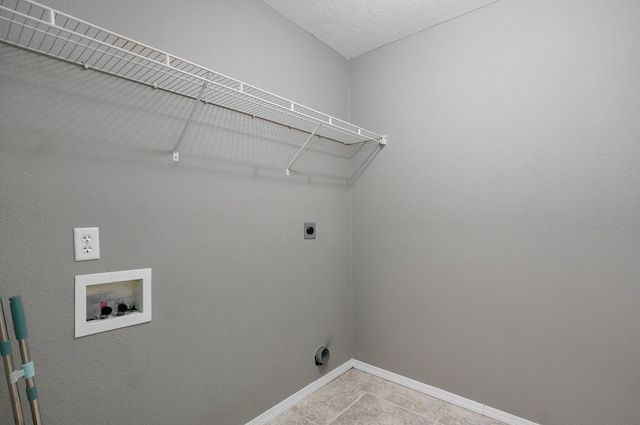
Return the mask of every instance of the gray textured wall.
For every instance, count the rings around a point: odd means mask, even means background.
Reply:
[[[350,77],[352,120],[390,133],[390,142],[352,189],[353,217],[355,352],[359,359],[542,424],[628,425],[640,419],[640,190],[640,25],[640,3],[634,0],[600,1],[538,1],[505,0],[352,60]]]
[[[93,2],[58,0],[49,5],[341,118],[350,110],[354,122],[391,135],[389,144],[354,185],[352,225],[345,162],[314,153],[300,160],[300,174],[285,180],[282,169],[297,149],[292,134],[239,119],[220,131],[211,124],[234,118],[207,109],[176,165],[169,155],[191,106],[187,101],[0,45],[0,296],[24,295],[45,421],[58,424],[159,423],[244,423],[319,376],[310,359],[318,344],[331,340],[332,368],[351,358],[351,229],[353,225],[355,353],[359,359],[543,424],[630,424],[640,418],[639,313],[639,107],[638,6],[636,1],[504,1],[350,61],[349,78],[346,61],[258,1],[193,2],[191,7],[169,1]],[[73,339],[73,276],[80,274],[140,267],[153,268],[154,317],[151,323],[79,339]],[[73,263],[72,227],[100,226],[103,258],[96,262]],[[302,221],[317,220],[320,238],[312,242],[301,240]],[[5,387],[0,385],[0,411],[9,413]],[[351,108],[346,105],[349,80]]]
[[[352,358],[351,303],[350,214],[347,161],[309,153],[295,167],[300,173],[287,178],[283,170],[303,140],[287,131],[207,108],[198,122],[192,138],[185,143],[179,164],[170,158],[192,104],[187,100],[2,45],[0,56],[0,296],[23,295],[44,421],[49,424],[243,424],[322,375],[312,360],[318,346],[330,342],[332,355],[328,370]],[[177,1],[85,1],[49,1],[50,6],[344,119],[347,114],[347,61],[259,1],[197,1],[188,7]],[[145,324],[74,340],[74,275],[145,267],[153,269],[153,321]],[[79,263],[73,261],[72,228],[99,226],[102,259]],[[11,424],[6,386],[0,385],[0,424]],[[318,239],[303,241],[303,222],[317,221]],[[213,127],[216,121],[228,121],[225,131]]]

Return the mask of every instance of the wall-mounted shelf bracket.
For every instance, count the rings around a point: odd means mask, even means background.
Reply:
[[[311,140],[316,134],[321,127],[323,123],[319,123],[313,131],[308,137],[300,149],[296,154],[292,160],[290,161],[285,170],[286,175],[289,176],[290,174],[290,168],[304,150]]]
[[[173,161],[179,162],[179,149],[187,135],[197,110],[198,110],[201,105],[203,96],[208,84],[207,81],[211,73],[207,73],[206,77],[202,81],[202,87],[194,103],[186,123],[181,134],[179,139],[173,151]]]

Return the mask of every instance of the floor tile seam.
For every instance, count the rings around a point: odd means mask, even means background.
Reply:
[[[425,415],[402,406],[373,393],[370,391],[366,391],[372,396],[385,401],[403,409],[407,410],[431,421],[435,423],[433,425],[440,424],[440,420],[446,416],[445,409],[453,405],[451,403],[444,400],[439,399],[430,395],[416,390],[399,383],[393,382],[383,378],[379,378],[392,386],[396,386],[401,387],[408,390],[413,391],[423,396],[433,398],[445,404],[445,406],[435,409],[436,415],[435,414],[436,419],[433,419],[425,416]],[[363,372],[370,375],[372,375],[367,372]]]
[[[328,422],[323,422],[321,423],[315,422],[307,415],[307,411],[311,409],[309,406],[297,412],[293,410],[293,408],[287,409],[315,425],[328,425],[334,421],[363,396],[367,392],[346,381],[339,381],[340,376],[324,384],[322,387],[318,388],[312,393],[306,396],[302,401],[311,399],[316,394],[324,389],[326,389],[333,384],[333,385],[345,388],[349,390],[353,390],[354,393],[358,393],[357,399],[349,405],[346,409],[342,410],[339,414]],[[336,388],[331,388],[332,394]]]
[[[297,413],[298,412],[293,411],[290,409],[287,410],[297,417],[298,417],[303,419],[308,422],[312,425],[321,425],[319,424],[308,418],[307,417]]]
[[[445,415],[441,413],[437,415],[437,419],[433,419],[426,416],[425,415],[395,403],[391,401],[371,393],[368,392],[366,393],[377,399],[385,402],[390,404],[403,410],[408,411],[421,417],[433,423],[431,425],[438,425],[441,423],[439,422]]]
[[[355,400],[350,404],[335,417],[329,422],[325,425],[330,425],[334,423],[337,420],[347,411],[354,405],[359,401],[366,395],[368,394],[368,393],[359,389],[358,389],[361,393],[357,399]]]
[[[334,380],[330,381],[330,383],[335,382],[339,382],[339,383],[356,389],[360,391],[366,391],[358,386],[358,382],[352,378],[349,378],[345,376],[346,374],[352,370],[354,370],[354,368],[352,368],[340,376],[336,377]],[[366,372],[361,372],[368,375],[371,375]]]

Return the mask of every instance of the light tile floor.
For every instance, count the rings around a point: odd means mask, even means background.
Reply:
[[[385,380],[356,369],[351,369],[301,401],[269,423],[269,425],[473,425],[504,425],[503,423],[402,386]]]

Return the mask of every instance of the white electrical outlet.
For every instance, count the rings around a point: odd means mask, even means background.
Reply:
[[[93,228],[74,228],[74,247],[75,261],[81,261],[99,259],[100,257],[99,234],[99,229],[95,227]]]

